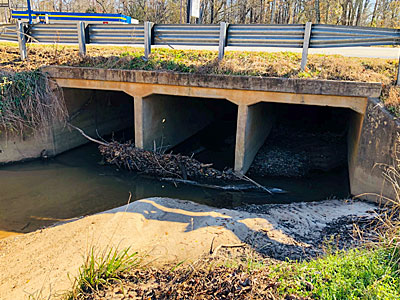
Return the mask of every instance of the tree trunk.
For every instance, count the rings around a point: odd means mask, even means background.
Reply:
[[[214,0],[211,0],[210,3],[210,7],[211,5],[210,10],[210,23],[213,24],[214,22]]]
[[[273,23],[272,24],[276,22],[274,22],[275,20],[275,16],[276,4],[276,0],[273,0],[272,8],[271,13],[271,22],[269,23]]]
[[[319,24],[320,22],[320,2],[319,0],[315,0],[315,9],[316,19],[316,23]]]
[[[363,0],[359,0],[358,3],[358,5],[357,12],[355,25],[358,26],[360,25],[361,17],[361,16],[363,12]]]
[[[327,0],[326,7],[325,20],[325,24],[329,24],[329,15],[330,11],[329,10],[330,6],[330,2],[328,1]]]
[[[376,0],[374,7],[372,16],[370,26],[374,26],[375,21],[376,17],[376,15],[378,3],[379,0]]]

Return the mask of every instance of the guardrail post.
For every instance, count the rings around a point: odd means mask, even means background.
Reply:
[[[147,60],[151,52],[152,36],[152,28],[154,24],[153,22],[144,22],[144,43],[145,57]]]
[[[26,38],[25,32],[25,28],[24,23],[23,23],[20,21],[18,21],[16,27],[17,31],[17,35],[19,46],[19,48],[21,60],[26,60],[27,58]]]
[[[218,58],[219,62],[220,61],[223,59],[225,51],[225,49],[227,41],[227,32],[229,24],[230,23],[222,22],[220,24],[219,47]]]
[[[399,86],[400,86],[400,57],[399,55],[399,60],[397,74],[397,78],[396,85]]]
[[[308,53],[308,52],[310,41],[311,34],[312,22],[307,22],[305,26],[304,38],[303,45],[302,57],[301,64],[301,71],[304,71],[307,63]]]
[[[86,30],[85,26],[85,22],[79,21],[77,25],[78,33],[79,52],[79,53],[81,56],[85,56],[86,54],[86,36],[85,34]]]

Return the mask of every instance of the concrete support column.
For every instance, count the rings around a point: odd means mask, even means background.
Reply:
[[[135,139],[136,147],[148,150],[160,149],[160,146],[164,150],[174,146],[178,144],[202,129],[212,122],[214,118],[214,114],[207,101],[202,99],[162,95],[151,95],[146,97],[135,97]]]
[[[143,137],[143,97],[138,96],[134,96],[134,120],[135,140],[135,146],[138,148],[142,149],[144,148]]]
[[[258,151],[264,143],[271,130],[274,120],[273,104],[269,103],[258,103],[250,106],[244,105],[239,105],[238,110],[237,130],[235,156],[235,171],[246,173],[254,159]]]

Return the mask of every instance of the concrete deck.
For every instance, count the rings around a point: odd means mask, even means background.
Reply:
[[[353,185],[360,181],[354,177],[360,172],[355,172],[362,152],[359,148],[367,106],[370,100],[381,96],[381,84],[343,81],[253,77],[247,76],[238,76],[174,73],[162,71],[120,70],[109,70],[93,68],[63,67],[47,67],[42,70],[47,72],[57,83],[60,87],[67,88],[105,90],[122,91],[134,98],[135,143],[138,148],[153,149],[155,142],[165,139],[168,146],[174,146],[207,125],[209,121],[207,109],[198,102],[224,99],[238,106],[235,159],[234,170],[246,173],[256,154],[268,136],[274,116],[274,103],[310,105],[347,108],[352,111],[349,129],[348,158],[351,189],[355,191],[361,190]]]

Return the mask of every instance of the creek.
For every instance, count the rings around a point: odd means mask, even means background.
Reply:
[[[267,187],[272,187],[284,189],[288,193],[269,195],[264,192],[248,192],[226,191],[162,181],[124,170],[119,170],[114,166],[101,164],[102,158],[95,144],[90,143],[57,156],[53,158],[37,160],[0,166],[0,239],[12,235],[31,232],[59,222],[65,222],[75,218],[96,213],[126,204],[131,195],[131,201],[155,196],[189,200],[210,206],[231,208],[247,204],[285,203],[320,200],[330,198],[345,198],[349,196],[349,188],[347,171],[345,167],[328,172],[317,172],[303,178],[259,177],[251,177],[258,182]]]

